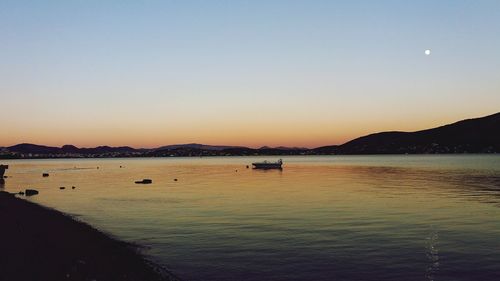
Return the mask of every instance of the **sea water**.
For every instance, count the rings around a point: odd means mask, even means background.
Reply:
[[[65,212],[117,238],[145,246],[144,252],[149,258],[166,267],[184,280],[459,280],[500,280],[500,155],[396,156],[303,156],[283,157],[284,170],[256,170],[245,167],[255,161],[276,160],[280,157],[133,158],[124,159],[4,160],[0,162],[11,166],[3,189],[12,193],[33,187],[41,193],[26,199]],[[152,185],[142,185],[133,183],[144,178],[153,179]],[[50,173],[49,177],[42,177],[42,173]]]

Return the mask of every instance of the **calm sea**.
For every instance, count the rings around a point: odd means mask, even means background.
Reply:
[[[146,254],[185,280],[434,280],[500,280],[500,155],[468,155],[464,156],[352,156],[284,157],[284,169],[263,171],[246,169],[255,160],[277,160],[277,157],[224,157],[202,158],[22,160],[0,161],[10,165],[4,189],[15,193],[31,186],[41,192],[29,200],[72,214],[96,227],[121,239],[147,246]],[[152,185],[135,185],[134,181],[145,178],[153,179]],[[42,172],[50,172],[50,177],[42,178]]]

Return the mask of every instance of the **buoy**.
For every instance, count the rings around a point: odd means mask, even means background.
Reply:
[[[174,181],[178,181],[177,177],[176,179],[175,177]]]

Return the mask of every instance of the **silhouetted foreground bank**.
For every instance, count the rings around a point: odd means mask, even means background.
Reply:
[[[6,192],[0,192],[0,281],[15,280],[101,280],[105,281],[112,280],[178,280],[162,268],[147,261],[143,257],[133,245],[113,239],[88,225],[77,221],[58,211],[46,208],[18,198]]]

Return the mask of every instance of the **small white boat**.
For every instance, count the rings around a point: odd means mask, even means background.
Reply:
[[[280,159],[276,162],[270,162],[266,161],[260,162],[255,162],[251,164],[254,166],[254,169],[282,169],[282,165],[283,163],[282,159]]]

